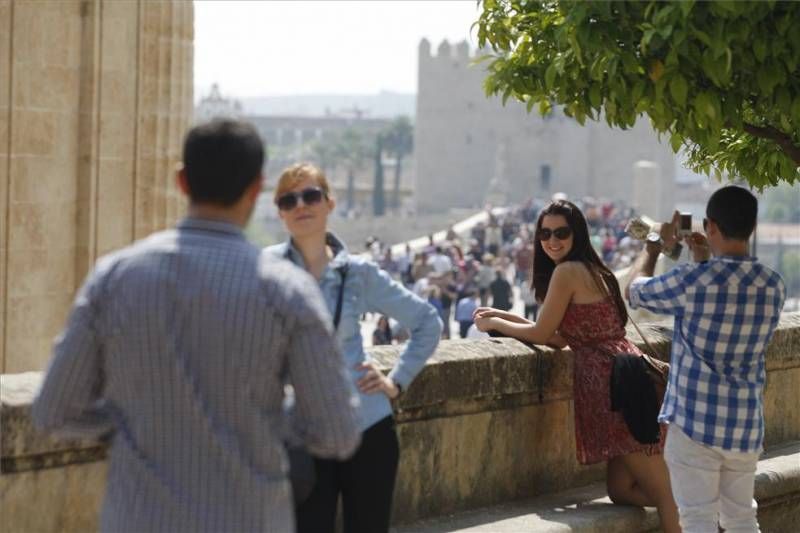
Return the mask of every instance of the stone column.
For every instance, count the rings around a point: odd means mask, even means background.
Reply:
[[[633,183],[632,206],[640,213],[656,220],[662,220],[661,205],[661,188],[660,169],[658,164],[651,161],[639,161],[633,164]]]
[[[62,327],[75,292],[98,257],[172,223],[183,214],[184,206],[174,186],[173,167],[179,161],[182,136],[190,122],[192,105],[193,3],[176,0],[56,0],[48,1],[0,0],[0,265],[0,369],[4,374],[45,368],[54,337]]]

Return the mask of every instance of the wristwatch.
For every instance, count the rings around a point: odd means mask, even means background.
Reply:
[[[681,255],[683,247],[678,241],[670,248],[664,247],[664,243],[659,233],[654,231],[647,234],[646,241],[647,243],[657,245],[660,247],[662,253],[674,261],[676,261]]]
[[[658,245],[659,247],[663,247],[663,242],[661,238],[659,233],[655,231],[650,231],[646,236],[646,243],[651,244]]]

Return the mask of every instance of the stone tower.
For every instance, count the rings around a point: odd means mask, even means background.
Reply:
[[[481,52],[471,55],[466,41],[453,47],[445,41],[439,45],[435,57],[431,52],[431,44],[424,39],[419,46],[418,86],[415,137],[417,207],[421,211],[435,211],[451,207],[479,207],[483,205],[494,173],[498,149],[502,145],[509,196],[523,200],[532,196],[549,198],[551,192],[562,191],[573,197],[594,196],[631,202],[632,166],[638,160],[653,161],[658,164],[667,183],[663,189],[663,202],[671,204],[675,158],[669,146],[660,142],[646,120],[642,120],[631,130],[610,129],[604,122],[588,122],[584,128],[558,110],[544,119],[535,110],[529,115],[521,103],[511,100],[504,107],[498,97],[486,98],[483,88],[486,62],[473,64]]]
[[[3,373],[42,369],[49,358],[53,338],[62,327],[75,292],[97,257],[170,224],[182,215],[183,205],[174,184],[174,165],[179,161],[182,137],[191,119],[193,71],[193,3],[174,0],[74,0],[44,1],[0,0],[0,241],[0,365]]]

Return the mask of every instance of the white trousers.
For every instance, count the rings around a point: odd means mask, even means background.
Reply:
[[[719,525],[728,533],[759,532],[756,514],[758,505],[754,499],[754,478],[760,452],[751,453],[733,452],[695,442],[675,425],[670,425],[666,440],[664,457],[669,470],[672,492],[680,513],[680,523],[683,533],[717,533]]]

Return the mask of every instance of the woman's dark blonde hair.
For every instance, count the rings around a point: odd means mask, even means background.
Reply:
[[[275,202],[284,194],[292,189],[299,183],[304,180],[309,178],[315,182],[323,191],[326,197],[330,199],[330,188],[324,172],[316,166],[310,163],[302,162],[290,166],[283,170],[279,178],[274,194],[273,198]]]

